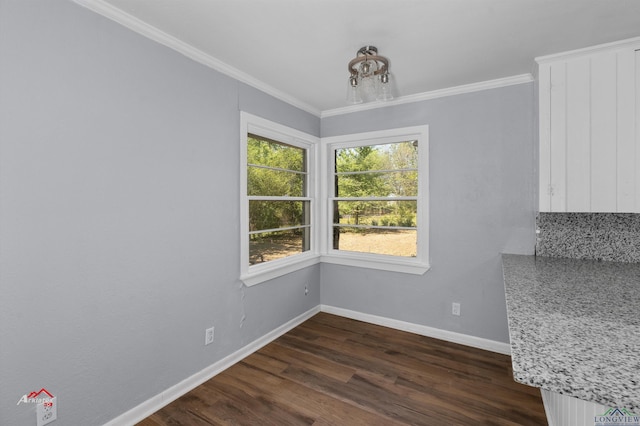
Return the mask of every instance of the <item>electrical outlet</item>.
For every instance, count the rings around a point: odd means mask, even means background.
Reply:
[[[57,419],[57,396],[49,400],[42,403],[37,404],[36,410],[37,416],[37,426],[43,426],[52,422]]]
[[[205,345],[209,345],[209,344],[213,343],[214,339],[214,327],[212,327],[205,330]]]
[[[456,316],[460,316],[460,303],[454,302],[452,304],[452,314]]]

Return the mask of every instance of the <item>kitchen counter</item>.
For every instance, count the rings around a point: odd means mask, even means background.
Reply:
[[[640,411],[640,263],[626,263],[541,257],[506,254],[502,256],[514,378],[521,383],[611,407],[627,408],[632,411]]]

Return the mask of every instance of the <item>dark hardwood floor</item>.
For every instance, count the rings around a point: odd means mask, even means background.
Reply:
[[[201,425],[547,425],[539,390],[515,383],[512,379],[510,357],[328,314],[320,313],[232,367],[142,421],[138,426]]]

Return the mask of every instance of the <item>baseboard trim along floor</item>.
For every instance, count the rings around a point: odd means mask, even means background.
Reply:
[[[238,350],[171,387],[108,422],[103,426],[111,426],[134,425],[193,389],[250,355],[321,311],[319,305],[300,315]]]
[[[507,355],[511,355],[510,344],[487,339],[435,328],[422,325],[354,311],[327,305],[321,305],[321,311],[324,312],[391,328],[438,339],[467,346]]]
[[[175,400],[276,339],[302,323],[319,312],[324,312],[395,329],[494,352],[509,355],[511,350],[509,344],[417,324],[359,312],[328,305],[318,305],[259,338],[235,352],[209,366],[124,413],[103,426],[111,426],[134,425]]]

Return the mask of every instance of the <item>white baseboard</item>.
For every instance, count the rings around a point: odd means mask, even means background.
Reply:
[[[321,305],[321,311],[324,312],[370,323],[434,338],[450,342],[503,354],[510,355],[510,344],[477,337],[445,330],[435,328],[374,315],[359,312],[327,305]]]
[[[105,424],[104,426],[111,426],[134,425],[175,400],[263,347],[316,314],[320,311],[395,329],[490,351],[510,355],[510,349],[509,344],[407,322],[326,305],[319,305],[291,320],[233,353],[209,366],[124,413]]]
[[[113,426],[134,425],[193,389],[225,370],[302,323],[320,311],[319,305],[291,320],[233,353],[198,372],[119,416],[108,422],[103,426]]]

